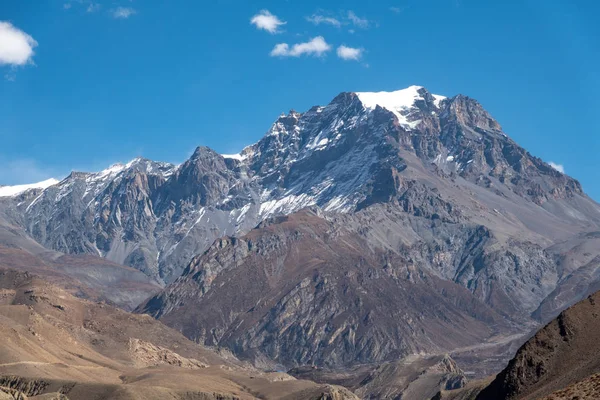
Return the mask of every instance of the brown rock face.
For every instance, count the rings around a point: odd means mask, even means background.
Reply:
[[[198,342],[213,346],[225,346],[238,355],[260,363],[276,362],[289,367],[308,364],[339,366],[395,360],[409,354],[442,351],[478,342],[500,330],[511,331],[506,321],[459,285],[443,280],[415,266],[400,254],[371,248],[368,241],[351,230],[320,217],[312,211],[302,212],[264,223],[242,238],[225,238],[218,241],[204,254],[193,260],[180,278],[163,293],[147,301],[140,310],[151,314]]]
[[[587,299],[564,311],[554,320],[542,329],[524,345],[520,348],[513,360],[477,398],[482,400],[509,399],[536,399],[546,396],[550,399],[553,392],[584,380],[600,371],[600,359],[598,355],[600,351],[600,291]],[[592,384],[594,380],[587,382]]]
[[[600,398],[600,374],[595,374],[588,378],[574,384],[573,384],[566,388],[555,392],[540,400],[571,400],[575,399],[580,400],[595,400]]]
[[[170,350],[136,338],[130,338],[129,344],[131,355],[137,367],[142,367],[166,365],[170,365],[188,369],[196,369],[207,368],[208,365],[197,360],[183,357]]]

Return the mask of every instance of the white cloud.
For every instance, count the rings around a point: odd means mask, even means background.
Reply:
[[[332,17],[328,17],[321,15],[315,14],[309,17],[306,17],[307,21],[311,22],[316,25],[324,24],[328,24],[337,27],[339,27],[343,24],[337,19]]]
[[[0,21],[0,65],[20,66],[33,62],[32,59],[34,53],[33,49],[39,44],[30,35],[13,26],[12,23]]]
[[[337,48],[337,53],[338,57],[344,60],[359,60],[362,56],[363,50],[359,48],[354,48],[343,45],[342,45]]]
[[[72,4],[70,3],[64,3],[63,6],[64,9],[67,10],[71,8],[72,6]]]
[[[132,8],[126,7],[118,7],[112,11],[112,16],[117,19],[126,19],[135,14],[136,14],[136,10]]]
[[[259,29],[265,30],[272,34],[279,33],[279,27],[286,24],[286,22],[282,21],[276,16],[272,14],[267,10],[263,10],[251,18],[251,24],[255,25]]]
[[[370,22],[366,19],[358,16],[352,11],[348,11],[348,18],[352,23],[354,25],[359,28],[363,29],[367,29],[369,26]]]
[[[91,13],[99,11],[101,7],[101,5],[97,3],[91,2],[90,2],[86,10],[89,13]]]
[[[392,12],[398,14],[402,12],[403,10],[402,8],[393,6],[389,8],[391,12],[392,10]]]
[[[303,55],[307,55],[319,57],[324,55],[327,52],[331,50],[331,45],[328,44],[322,36],[318,36],[307,42],[295,44],[291,47],[286,43],[277,44],[270,53],[271,56],[288,57],[299,57]]]
[[[548,164],[553,168],[558,171],[564,174],[565,172],[565,170],[564,165],[555,163],[551,161]]]
[[[273,49],[270,54],[272,56],[285,56],[289,55],[289,45],[286,43],[281,43],[276,45]]]

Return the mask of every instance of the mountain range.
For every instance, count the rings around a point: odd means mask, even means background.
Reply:
[[[517,145],[478,101],[461,94],[450,98],[433,94],[423,87],[414,86],[394,92],[338,94],[328,105],[281,114],[262,139],[234,155],[223,155],[201,146],[180,166],[139,158],[96,173],[73,172],[63,180],[20,188],[0,187],[0,250],[41,260],[36,272],[58,282],[77,271],[71,293],[149,314],[201,344],[229,349],[236,356],[265,369],[287,369],[308,367],[343,370],[390,363],[416,355],[458,354],[459,366],[479,378],[498,372],[510,357],[505,345],[514,339],[524,341],[528,333],[600,288],[600,205],[586,195],[579,183]],[[498,353],[486,353],[486,363],[477,354],[487,348],[498,348]],[[464,356],[469,349],[477,355]]]

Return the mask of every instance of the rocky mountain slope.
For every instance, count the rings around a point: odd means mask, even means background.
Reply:
[[[460,95],[450,98],[432,95],[426,89],[414,86],[396,93],[341,93],[326,107],[314,107],[305,113],[291,112],[281,116],[259,142],[232,156],[222,156],[207,148],[199,147],[189,160],[178,166],[140,159],[96,173],[75,173],[41,192],[29,191],[8,202],[10,217],[45,247],[66,253],[90,253],[139,269],[150,276],[170,282],[177,278],[192,257],[206,250],[218,236],[244,234],[268,216],[293,213],[306,206],[317,205],[327,212],[354,212],[373,204],[394,201],[405,212],[448,222],[469,221],[495,229],[502,240],[515,235],[545,248],[559,239],[568,240],[571,235],[597,228],[600,218],[598,206],[584,195],[578,182],[560,173],[528,153],[503,133],[500,126],[475,100]]]
[[[289,372],[294,376],[317,382],[341,385],[354,391],[360,398],[372,400],[385,399],[429,399],[436,395],[440,389],[448,390],[463,387],[466,381],[464,373],[448,355],[439,356],[413,356],[394,362],[373,366],[361,366],[346,371],[332,370],[310,367],[302,367],[293,369]]]
[[[556,318],[540,330],[521,347],[505,369],[498,374],[491,382],[476,382],[458,391],[441,392],[436,398],[451,400],[490,400],[579,399],[600,399],[600,387],[597,382],[600,371],[600,361],[597,357],[600,345],[600,291],[564,311]]]
[[[585,300],[564,311],[554,320],[542,329],[519,350],[513,360],[480,395],[479,399],[536,399],[551,394],[556,391],[600,372],[600,361],[597,357],[600,345],[600,291]]]
[[[189,341],[179,333],[146,316],[130,314],[102,303],[95,303],[73,297],[68,293],[28,273],[2,270],[0,274],[0,333],[3,339],[0,343],[0,398],[17,399],[48,399],[55,398],[76,400],[155,399],[273,399],[358,399],[351,392],[339,386],[313,383],[307,380],[299,380],[283,373],[266,373],[243,364],[226,352],[217,353]]]
[[[503,132],[498,122],[476,101],[461,94],[448,99],[415,86],[393,93],[342,93],[325,106],[281,115],[262,139],[235,155],[221,155],[201,146],[180,166],[139,159],[95,173],[75,172],[55,185],[0,197],[0,216],[44,247],[68,254],[89,254],[132,267],[169,287],[140,308],[183,330],[187,336],[204,343],[225,345],[237,354],[259,363],[292,366],[304,363],[345,366],[363,362],[391,361],[414,352],[444,352],[515,332],[515,328],[527,331],[597,288],[600,250],[596,245],[600,225],[600,206],[585,195],[579,183],[528,153]]]
[[[584,380],[573,384],[564,389],[555,392],[550,395],[543,398],[542,400],[567,400],[571,399],[588,400],[594,400],[600,398],[600,374],[595,374],[588,378],[584,379]]]
[[[33,272],[83,298],[106,301],[127,310],[131,310],[149,296],[160,290],[161,286],[153,279],[135,269],[114,263],[104,258],[88,254],[65,254],[45,248],[36,242],[20,227],[10,223],[3,218],[0,211],[0,268],[8,268],[23,271]]]
[[[482,342],[500,332],[509,333],[517,330],[500,315],[459,285],[442,279],[413,263],[408,256],[370,247],[371,243],[342,224],[333,223],[310,211],[301,212],[267,221],[242,238],[221,238],[204,254],[194,259],[183,275],[164,291],[141,306],[141,310],[154,316],[197,342],[230,348],[239,356],[260,363],[279,363],[287,367],[309,364],[336,367],[395,360],[413,354],[438,352]]]

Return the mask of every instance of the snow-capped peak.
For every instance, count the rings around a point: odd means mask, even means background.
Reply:
[[[97,173],[94,173],[95,177],[100,178],[108,177],[114,175],[115,175],[121,172],[127,168],[127,165],[126,165],[122,163],[115,163],[108,168]]]
[[[137,157],[127,163],[125,166],[126,169],[130,168],[135,165],[141,163],[142,163],[146,160],[145,159],[141,157]]]
[[[36,183],[30,184],[19,185],[11,186],[0,186],[0,197],[8,197],[15,196],[24,192],[31,189],[45,189],[60,182],[57,179],[51,178],[44,181]]]
[[[439,107],[440,103],[444,100],[448,98],[447,97],[440,95],[432,94],[432,95],[434,98],[434,103],[436,107]]]
[[[412,108],[416,101],[425,99],[420,92],[423,86],[410,86],[409,88],[391,92],[357,92],[355,93],[365,108],[370,109],[374,109],[379,106],[388,110],[395,114],[398,119],[400,124],[412,127],[415,122],[409,122],[405,116],[401,112],[406,111]],[[436,107],[446,97],[437,95],[433,95]]]

